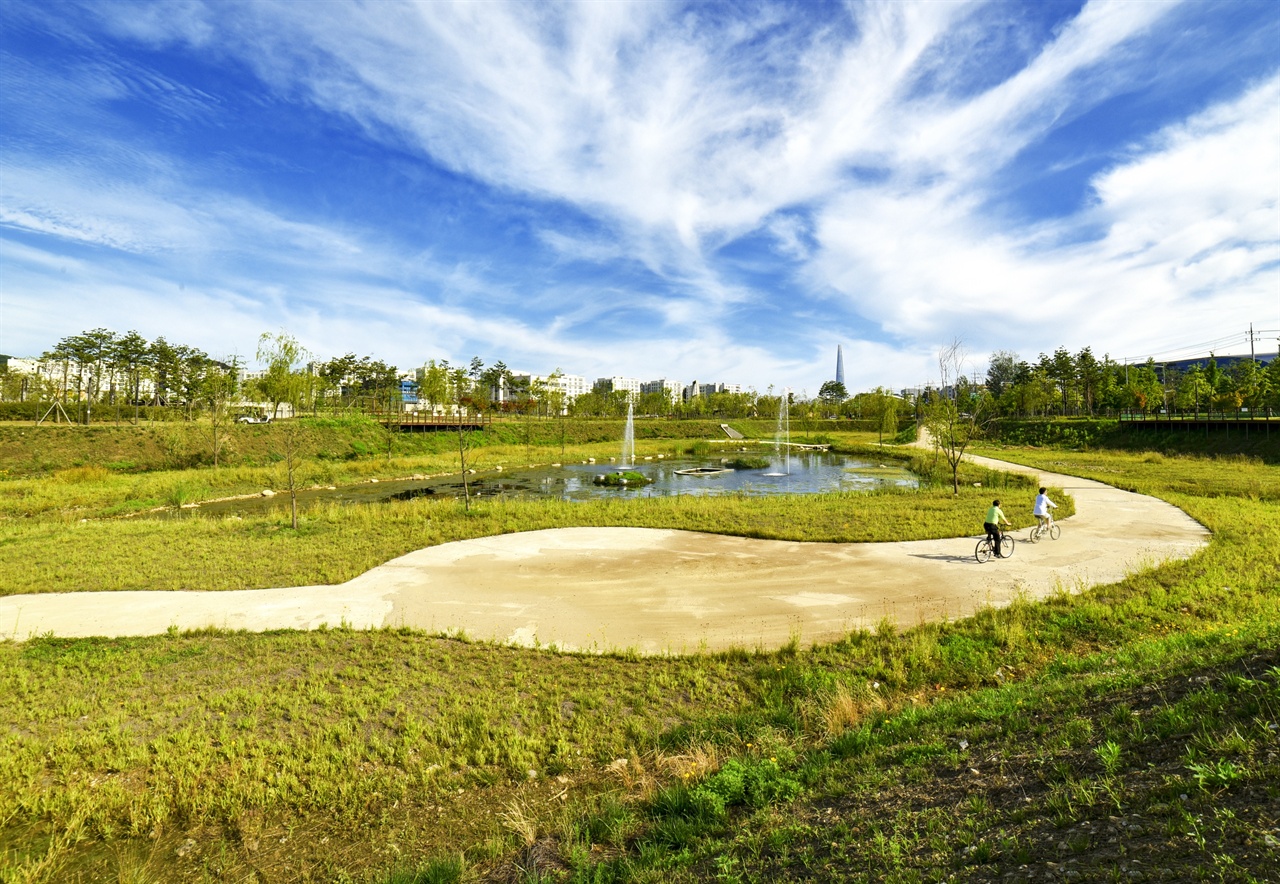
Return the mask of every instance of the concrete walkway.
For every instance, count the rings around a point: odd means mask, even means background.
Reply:
[[[1040,484],[1061,486],[1076,499],[1076,516],[1062,521],[1062,539],[1018,544],[1013,558],[978,564],[973,555],[982,513],[975,512],[975,537],[877,544],[833,544],[772,541],[667,530],[616,528],[573,528],[497,536],[421,549],[381,565],[345,584],[227,592],[87,592],[0,597],[0,636],[19,639],[50,633],[62,636],[129,636],[208,627],[257,631],[347,625],[356,628],[406,626],[528,646],[553,645],[566,650],[597,651],[629,649],[646,654],[683,653],[736,647],[773,649],[797,637],[803,645],[833,640],[858,627],[872,628],[886,616],[904,628],[926,620],[965,617],[984,605],[1005,605],[1019,593],[1039,599],[1061,588],[1073,591],[1118,579],[1166,560],[1191,556],[1208,542],[1208,532],[1183,512],[1164,502],[1092,481],[974,457],[975,463],[1039,476]],[[1023,500],[1007,495],[1006,512],[1032,504],[1028,493]]]

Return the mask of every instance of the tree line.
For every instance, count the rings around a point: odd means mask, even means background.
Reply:
[[[272,417],[285,413],[393,413],[403,409],[405,387],[397,367],[371,356],[343,355],[319,362],[287,332],[261,334],[255,356],[263,371],[247,373],[239,358],[214,359],[197,347],[100,328],[64,338],[42,355],[43,373],[9,371],[0,376],[0,400],[58,403],[71,419],[88,422],[96,409],[113,408],[117,420],[129,409],[135,422],[143,408],[189,419],[259,402]],[[1152,362],[1124,366],[1105,355],[1099,360],[1087,346],[1075,354],[1062,347],[1030,363],[1009,350],[992,353],[984,379],[955,369],[939,388],[922,391],[916,402],[883,388],[850,395],[838,381],[824,382],[816,398],[786,392],[789,414],[796,420],[836,418],[870,421],[884,432],[895,433],[900,414],[920,416],[928,403],[941,396],[959,404],[961,412],[1006,417],[1100,416],[1128,413],[1280,410],[1280,359],[1265,367],[1249,359],[1220,368],[1214,358],[1185,370]],[[407,389],[431,412],[503,413],[524,416],[622,417],[631,404],[638,414],[677,418],[772,419],[780,414],[783,392],[721,392],[684,400],[664,393],[589,392],[570,399],[559,385],[560,369],[545,378],[514,374],[501,359],[489,366],[475,356],[463,365],[432,359]]]
[[[457,366],[444,359],[428,361],[415,380],[404,382],[397,367],[374,357],[350,353],[318,361],[288,332],[262,333],[254,356],[263,370],[249,372],[240,356],[215,358],[199,348],[158,338],[150,341],[135,330],[122,334],[101,327],[66,337],[41,355],[39,372],[10,370],[0,375],[0,401],[57,404],[71,421],[88,422],[107,409],[116,419],[217,417],[229,408],[247,412],[256,403],[272,418],[285,414],[351,413],[380,414],[402,410],[405,391],[415,395],[423,409],[431,412],[498,413],[530,417],[622,417],[631,404],[638,414],[674,418],[775,419],[781,408],[783,392],[719,392],[686,400],[661,391],[634,395],[595,390],[570,398],[558,382],[565,374],[558,368],[547,378],[513,373],[501,359],[487,366],[479,356]],[[826,396],[810,401],[804,394],[786,393],[790,415],[798,420],[837,417],[868,419],[899,411],[889,391],[879,390],[838,401]]]
[[[1205,362],[1185,369],[1149,360],[1142,364],[1118,364],[1108,356],[1098,359],[1087,346],[1074,355],[1062,346],[1051,355],[1041,353],[1034,363],[1023,360],[1015,353],[1001,350],[992,354],[983,388],[962,376],[955,380],[959,396],[970,399],[983,393],[991,395],[995,409],[1000,415],[1022,417],[1049,416],[1106,416],[1124,413],[1191,412],[1212,412],[1280,410],[1280,358],[1265,366],[1251,359],[1239,360],[1224,370],[1212,355]]]

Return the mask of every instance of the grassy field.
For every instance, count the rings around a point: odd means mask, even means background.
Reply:
[[[1171,500],[1215,532],[1207,551],[1112,585],[899,633],[888,627],[815,649],[670,659],[585,657],[503,648],[401,631],[174,635],[129,640],[38,640],[0,644],[0,881],[349,881],[353,882],[814,880],[897,881],[1024,879],[1117,880],[1272,880],[1280,845],[1280,469],[1248,458],[1185,458],[1159,454],[1006,450],[986,453],[1116,484]],[[349,545],[341,513],[307,522],[296,535],[266,518],[247,539],[219,520],[90,519],[53,507],[41,515],[4,521],[5,580],[16,579],[11,554],[63,545],[90,550],[64,564],[67,572],[125,573],[113,549],[164,548],[170,561],[221,550],[237,562],[284,548],[303,574],[309,550]],[[798,521],[811,540],[852,536],[848,501],[782,501],[773,512],[723,500],[656,502],[652,514],[706,530],[791,530]],[[439,518],[444,524],[507,530],[558,508],[486,506],[472,516]],[[974,534],[971,510],[988,491],[973,488],[974,500],[941,495],[930,531],[963,510],[963,534]],[[419,531],[446,531],[417,504],[405,504],[397,518]],[[923,495],[872,495],[869,505],[917,509]],[[591,518],[637,519],[646,506],[602,506]],[[197,526],[209,536],[174,547]],[[189,575],[228,567],[210,560]]]
[[[205,421],[128,424],[35,425],[0,422],[0,478],[47,477],[62,469],[96,465],[123,475],[212,465],[212,427]],[[307,457],[331,465],[363,461],[440,455],[456,457],[458,439],[453,431],[389,433],[372,418],[356,415],[343,417],[302,418],[299,451]],[[624,421],[576,418],[554,419],[499,417],[482,432],[469,433],[467,438],[479,448],[495,449],[503,446],[522,457],[542,451],[541,462],[557,458],[562,450],[585,445],[607,445],[616,455],[620,450]],[[262,425],[232,425],[226,428],[219,460],[222,466],[241,467],[269,466],[278,461],[291,420]],[[635,420],[635,436],[642,442],[702,439],[727,441],[719,419],[641,419]],[[792,427],[797,439],[821,432],[849,437],[848,422],[816,422]],[[773,439],[776,424],[769,420],[734,420],[730,423],[749,438]]]
[[[62,468],[48,478],[9,479],[0,502],[0,595],[61,591],[143,589],[218,590],[340,583],[411,550],[451,541],[512,532],[581,525],[685,529],[774,539],[850,542],[921,539],[975,534],[993,486],[1031,499],[1031,479],[968,466],[959,502],[941,485],[920,490],[797,496],[704,498],[690,497],[565,502],[554,500],[484,500],[466,511],[458,501],[421,499],[362,505],[325,505],[307,510],[297,531],[290,527],[287,498],[281,494],[276,511],[242,516],[165,518],[149,511],[166,503],[171,506],[281,485],[280,467],[165,470],[125,476],[97,465]],[[301,470],[306,483],[342,484],[385,478],[446,473],[458,467],[455,452],[389,460],[378,458],[339,463],[310,459]],[[866,437],[847,435],[839,439],[840,450],[908,464],[919,453],[870,447]],[[526,464],[524,449],[493,445],[475,452],[481,466],[515,468]],[[718,454],[706,441],[657,441],[639,442],[638,455],[681,455],[693,446]],[[615,455],[616,445],[568,448],[574,460]],[[1026,507],[1008,510],[1019,528],[1029,524]],[[1065,497],[1061,518],[1072,514],[1072,501]]]

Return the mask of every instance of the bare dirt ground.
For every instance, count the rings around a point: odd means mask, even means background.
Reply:
[[[780,647],[796,637],[804,645],[836,639],[854,628],[873,627],[886,616],[905,628],[927,620],[965,617],[984,605],[1005,605],[1020,592],[1037,599],[1061,589],[1077,591],[1171,559],[1191,556],[1209,541],[1207,530],[1169,503],[1092,481],[974,457],[975,463],[1039,475],[1042,484],[1062,487],[1076,499],[1076,516],[1062,521],[1061,540],[1018,544],[1012,558],[979,564],[973,556],[982,513],[975,513],[975,537],[878,544],[798,543],[655,529],[575,528],[504,535],[415,550],[343,584],[227,592],[100,592],[0,597],[0,636],[16,639],[51,633],[62,636],[126,636],[211,627],[252,630],[406,626],[437,632],[462,632],[473,638],[582,651],[630,650],[651,654]],[[1006,511],[1032,502],[1006,500]]]

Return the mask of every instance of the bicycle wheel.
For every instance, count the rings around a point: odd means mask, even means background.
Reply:
[[[1036,543],[1040,537],[1040,529],[1038,525],[1031,528],[1027,536],[1027,542],[1032,543]]]
[[[991,559],[992,555],[992,548],[988,539],[985,538],[978,542],[975,551],[975,558],[980,563],[985,563]]]
[[[1002,535],[1001,544],[1001,558],[1008,558],[1012,556],[1015,545],[1015,539],[1008,535]]]
[[[1048,530],[1049,537],[1053,540],[1059,539],[1061,531],[1060,527],[1056,523],[1052,523]]]

